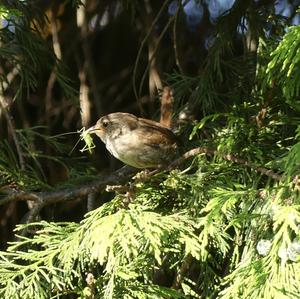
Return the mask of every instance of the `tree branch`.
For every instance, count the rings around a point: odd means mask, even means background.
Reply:
[[[2,193],[6,194],[5,198],[0,199],[0,206],[8,203],[14,201],[23,201],[27,200],[36,202],[35,206],[29,213],[27,220],[28,223],[30,219],[34,219],[41,209],[45,206],[59,202],[64,202],[78,198],[84,198],[91,193],[99,192],[105,189],[107,185],[112,184],[120,184],[125,182],[132,175],[137,171],[128,166],[124,166],[124,167],[116,171],[108,176],[99,177],[99,179],[77,186],[62,189],[54,191],[40,192],[34,192],[18,191],[14,189],[4,188],[2,189]]]
[[[230,161],[234,163],[239,164],[252,169],[260,173],[270,177],[275,180],[278,181],[282,179],[282,175],[279,174],[270,169],[264,167],[258,166],[244,159],[243,159],[231,154],[221,154],[221,158],[225,160]],[[181,164],[186,160],[190,158],[191,157],[201,154],[205,154],[211,156],[218,154],[219,154],[216,150],[208,148],[209,147],[197,147],[199,148],[195,148],[188,151],[184,154],[178,159],[173,162],[168,168],[172,169]]]
[[[21,170],[25,170],[25,165],[24,154],[23,154],[19,140],[15,131],[14,121],[12,117],[9,113],[5,104],[5,101],[3,89],[1,86],[0,93],[0,108],[4,115],[7,121],[7,124],[11,134],[16,147],[16,149],[18,156]]]
[[[106,189],[106,191],[117,191],[110,186],[107,190],[107,185],[119,185],[125,182],[139,171],[128,166],[125,166],[108,176],[102,176],[97,179],[81,185],[54,191],[40,192],[33,192],[19,191],[15,189],[3,188],[1,193],[5,195],[0,201],[0,206],[13,201],[31,201],[36,202],[35,206],[29,213],[27,220],[27,222],[34,220],[36,216],[42,208],[48,205],[60,202],[64,202],[78,198],[86,198],[89,194],[97,193]],[[270,169],[254,165],[253,163],[230,154],[220,156],[225,160],[248,167],[277,181],[282,179],[282,175],[279,174]],[[174,169],[188,159],[200,154],[204,154],[212,156],[218,153],[217,151],[206,147],[198,147],[188,151],[168,166],[167,170]],[[163,169],[158,169],[158,170],[150,172],[146,177],[147,179]]]
[[[164,10],[167,6],[169,2],[170,1],[166,0],[162,4],[160,9],[154,19],[147,33],[141,43],[141,45],[138,51],[135,62],[133,72],[133,80],[132,78],[133,88],[134,93],[140,112],[141,116],[142,115],[144,114],[144,110],[142,106],[142,104],[139,98],[141,93],[137,91],[136,78],[137,80],[137,71],[142,54],[142,51],[155,26]],[[155,48],[153,55],[155,54],[156,50]],[[152,56],[149,62],[150,63],[153,57]],[[145,73],[147,73],[148,69],[147,70],[146,68]]]
[[[189,269],[190,269],[193,258],[191,254],[189,254],[183,259],[182,264],[176,275],[172,285],[173,290],[174,289],[179,289],[181,286],[182,281]]]

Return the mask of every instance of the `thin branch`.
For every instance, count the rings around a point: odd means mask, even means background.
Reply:
[[[177,11],[176,11],[174,20],[173,29],[173,45],[175,57],[175,61],[178,68],[181,74],[184,74],[183,68],[182,68],[179,56],[178,46],[177,39],[177,31],[176,33],[177,27],[177,23],[180,10],[180,5],[178,5]]]
[[[6,76],[6,80],[2,82],[2,86],[3,92],[3,94],[5,90],[6,91],[12,82],[17,76],[19,73],[19,71],[18,66],[14,68],[13,68],[11,72],[9,72]]]
[[[93,95],[95,107],[98,115],[100,115],[103,113],[103,109],[102,104],[100,99],[101,97],[99,90],[99,81],[97,80],[97,76],[94,62],[93,61],[92,52],[91,41],[89,37],[88,14],[86,5],[88,4],[88,1],[82,1],[83,5],[79,6],[77,13],[77,26],[80,31],[80,38],[82,51],[83,55],[83,61],[81,70],[79,65],[80,73],[82,70],[85,74],[83,83],[87,85],[89,84],[87,92],[91,91]],[[105,12],[105,8],[98,8],[100,9],[97,14],[100,19]],[[83,75],[79,73],[79,78],[83,77]],[[84,101],[90,101],[89,99]],[[83,125],[89,125],[88,123]],[[91,106],[91,103],[88,104]],[[88,108],[91,109],[91,107]]]
[[[270,169],[263,167],[257,166],[252,163],[248,161],[232,155],[230,154],[226,154],[228,155],[223,155],[222,158],[229,161],[239,164],[243,165],[269,177],[270,177],[275,180],[278,181],[282,179],[282,175],[279,174]]]
[[[173,106],[174,100],[173,93],[170,87],[169,86],[165,86],[167,87],[164,87],[162,93],[161,98],[160,115],[161,113],[160,119],[160,123],[167,127],[171,128],[172,126],[172,122]]]
[[[125,193],[135,191],[135,187],[134,186],[120,185],[108,185],[105,190],[108,192],[110,192]]]
[[[5,106],[5,102],[3,93],[3,89],[1,86],[0,95],[0,107],[7,121],[7,124],[13,139],[15,144],[18,156],[21,169],[21,170],[25,170],[25,164],[24,155],[21,149],[21,146],[17,136],[15,130],[14,122],[12,117]]]
[[[124,167],[107,176],[100,177],[96,180],[77,186],[53,191],[41,192],[35,192],[17,191],[13,189],[6,188],[1,190],[6,196],[0,200],[0,206],[8,203],[14,201],[31,201],[35,202],[34,207],[29,212],[26,218],[26,222],[32,222],[36,217],[39,213],[43,207],[56,203],[61,202],[65,202],[79,198],[86,198],[89,194],[96,193],[105,190],[106,186],[112,184],[121,184],[128,180],[131,176],[138,171],[128,166],[124,166]]]
[[[59,41],[57,24],[56,19],[56,13],[54,10],[54,8],[53,8],[51,9],[50,10],[50,22],[52,37],[53,49],[56,56],[58,60],[60,60],[62,59],[62,55],[61,46]]]
[[[236,163],[255,170],[256,171],[270,177],[275,180],[278,181],[282,179],[282,175],[279,174],[270,169],[264,167],[258,166],[244,159],[238,157],[231,154],[221,154],[222,159]],[[205,154],[211,156],[216,155],[220,155],[216,150],[208,148],[209,147],[199,147],[190,150],[184,154],[178,159],[173,162],[169,167],[171,169],[183,163],[183,162],[191,157],[201,154]]]
[[[1,190],[2,195],[3,194],[5,194],[5,197],[1,199],[0,200],[0,206],[11,202],[18,201],[31,201],[36,202],[40,199],[39,198],[38,194],[33,192],[29,192],[18,190],[6,188],[5,188]]]
[[[106,187],[109,185],[120,185],[125,182],[139,171],[128,166],[125,166],[108,176],[101,176],[96,180],[76,186],[53,191],[43,192],[35,192],[17,191],[14,189],[10,189],[6,188],[1,190],[5,195],[0,201],[0,206],[13,201],[31,201],[36,202],[35,206],[29,213],[27,221],[34,219],[42,208],[48,205],[60,202],[64,202],[78,198],[85,198],[90,194],[98,193],[105,190],[108,191],[120,191],[120,186],[114,187]],[[250,162],[230,154],[220,156],[225,160],[245,166],[265,175],[277,181],[282,180],[282,175],[279,174],[268,168],[257,166]],[[200,154],[205,154],[211,156],[218,154],[217,150],[210,149],[206,147],[199,147],[188,151],[172,163],[165,169],[168,170],[173,169],[177,167],[185,161],[190,158]],[[148,173],[144,178],[145,179],[163,170],[162,168]],[[128,191],[128,186],[125,190],[122,186],[122,191]]]
[[[86,61],[85,61],[83,66],[80,68],[78,76],[80,81],[80,88],[79,97],[81,116],[81,122],[83,127],[87,127],[90,125],[91,115],[91,104],[89,98],[89,87],[88,85],[86,73],[87,69],[87,65]]]
[[[186,275],[187,272],[190,268],[191,264],[193,260],[193,258],[191,254],[188,254],[183,260],[182,264],[179,270],[176,275],[172,285],[173,290],[174,289],[178,289],[181,287],[181,283],[183,279]]]
[[[169,18],[169,19],[167,23],[161,32],[157,39],[156,45],[154,49],[152,51],[151,56],[148,60],[148,64],[143,74],[139,88],[139,94],[138,94],[140,97],[144,83],[145,80],[149,70],[152,65],[152,61],[155,59],[155,55],[157,51],[161,41],[168,29],[172,22],[176,20],[176,14]],[[188,2],[189,1],[185,1],[182,5],[183,8]],[[136,96],[138,100],[138,98],[136,94],[136,90],[134,90]],[[164,6],[168,1],[167,1],[162,5]],[[149,36],[151,32],[149,29]],[[155,19],[152,24],[153,24],[156,19],[155,17]],[[178,11],[180,7],[179,5],[178,9]],[[148,38],[148,33],[146,37]],[[137,64],[138,60],[136,60],[136,62]],[[134,88],[136,87],[134,84]],[[135,64],[135,69],[136,67],[136,65]]]
[[[81,123],[84,128],[90,125],[91,113],[91,105],[89,97],[89,89],[87,77],[87,62],[85,59],[81,64],[81,59],[78,59],[78,67],[79,71],[78,75],[80,82],[79,98],[81,119]],[[86,20],[86,0],[82,1],[82,5],[77,8],[77,14],[76,16],[77,26],[80,30],[82,41],[84,44],[88,31]]]
[[[153,21],[147,33],[142,41],[141,45],[138,52],[134,66],[133,73],[133,89],[141,114],[143,114],[143,110],[142,106],[140,102],[136,84],[137,70],[143,49],[159,18],[167,5],[169,1],[170,0],[166,0],[162,5],[159,11]]]
[[[155,98],[156,92],[162,89],[163,87],[162,81],[159,68],[158,66],[156,57],[154,57],[151,62],[150,64],[149,71],[149,93],[150,99],[149,104],[153,104]],[[148,58],[149,60],[153,56],[155,47],[157,44],[157,35],[155,31],[153,31],[148,40]],[[145,0],[146,18],[146,26],[151,25],[150,21],[153,10],[149,0]],[[154,107],[150,107],[150,111],[152,111]]]
[[[88,273],[86,277],[87,286],[89,290],[89,292],[86,297],[88,299],[94,299],[95,297],[95,288],[96,290],[95,283],[95,279],[93,274],[92,273]]]
[[[57,78],[56,71],[57,73],[57,67],[55,64],[53,68],[51,71],[47,84],[45,96],[45,111],[46,119],[48,127],[50,127],[51,112],[52,106],[53,89]],[[50,25],[52,37],[52,44],[54,53],[57,59],[60,60],[62,59],[62,55],[61,46],[59,41],[58,30],[56,19],[56,13],[54,8],[52,7],[50,10]]]
[[[88,212],[94,210],[96,206],[96,201],[97,197],[95,196],[98,194],[94,193],[90,193],[89,195],[88,193],[87,200],[87,210]]]
[[[150,58],[149,56],[148,63],[148,64],[143,74],[139,87],[139,91],[138,95],[140,96],[146,77],[154,59],[155,59],[155,55],[157,51],[161,41],[168,29],[171,24],[175,18],[175,16],[170,17],[170,18],[160,34],[157,39],[157,42],[154,49],[152,50],[152,54]]]

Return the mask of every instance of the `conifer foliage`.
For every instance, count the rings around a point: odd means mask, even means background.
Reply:
[[[42,1],[4,1],[0,6],[0,133],[0,210],[1,216],[0,297],[13,299],[86,298],[242,298],[253,299],[300,298],[300,201],[299,196],[300,124],[300,35],[298,1],[237,0],[233,1],[202,0],[172,1],[87,1],[44,2]],[[118,168],[96,140],[93,155],[73,146],[79,138],[80,129],[103,115],[113,111],[124,111],[153,116],[159,109],[159,95],[164,85],[171,87],[174,98],[174,126],[182,142],[178,158],[167,168],[139,176],[131,168]],[[120,54],[111,57],[117,47]],[[130,43],[124,44],[125,36]]]

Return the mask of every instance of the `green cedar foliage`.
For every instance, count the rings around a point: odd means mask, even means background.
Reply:
[[[204,62],[201,75],[189,76],[176,73],[170,74],[168,78],[174,89],[175,98],[180,107],[180,101],[177,97],[188,99],[190,103],[203,112],[203,118],[188,129],[185,139],[190,139],[190,146],[208,146],[217,150],[214,156],[201,154],[188,161],[178,169],[166,173],[162,172],[142,183],[136,183],[136,190],[130,199],[118,194],[113,199],[87,214],[81,222],[39,222],[18,226],[16,230],[17,240],[10,243],[6,251],[0,252],[0,297],[16,299],[81,298],[263,298],[300,298],[300,236],[299,163],[300,154],[299,125],[299,27],[290,27],[285,35],[283,31],[275,38],[266,39],[263,34],[264,14],[258,14],[242,6],[235,8],[221,20],[210,54]],[[17,131],[23,151],[29,156],[32,166],[20,172],[18,159],[7,141],[1,141],[0,156],[0,172],[4,182],[17,184],[28,190],[44,189],[48,187],[38,160],[44,156],[40,151],[32,152],[30,138],[41,138],[62,150],[61,145],[45,135],[40,135],[33,129]],[[24,31],[25,36],[16,35],[23,40],[1,40],[5,46],[0,51],[1,57],[13,57],[20,68],[21,84],[15,95],[21,95],[21,90],[36,87],[38,66],[45,63],[42,56],[53,65],[53,57],[49,60],[38,38]],[[249,21],[248,25],[256,35],[258,45],[256,53],[246,52],[241,56],[236,56],[232,50],[233,29],[242,15],[247,15]],[[281,175],[281,179],[277,181],[261,172],[259,167],[271,169]],[[22,44],[27,41],[26,47],[18,49],[23,55],[15,55],[8,46],[10,42]],[[43,51],[37,60],[29,53],[39,50]],[[68,168],[66,160],[49,156]],[[62,89],[69,85],[68,80],[62,75]],[[34,233],[25,237],[20,233],[25,229]],[[237,163],[230,155],[235,155],[244,159]],[[224,28],[227,21],[232,25]]]

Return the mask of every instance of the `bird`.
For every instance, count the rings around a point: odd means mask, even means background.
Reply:
[[[159,168],[169,164],[174,158],[178,149],[179,142],[177,137],[170,129],[159,123],[152,120],[141,118],[129,113],[119,112],[115,112],[104,116],[99,119],[94,126],[91,127],[86,131],[90,134],[96,134],[102,141],[105,145],[108,151],[116,158],[126,164],[136,168],[146,169],[147,168]]]

